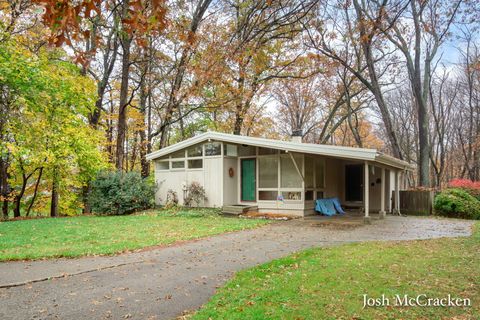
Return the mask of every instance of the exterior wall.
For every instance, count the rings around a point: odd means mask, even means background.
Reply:
[[[155,171],[155,178],[158,188],[156,194],[156,204],[164,204],[166,200],[168,191],[170,189],[177,193],[180,206],[184,204],[184,186],[186,186],[193,182],[197,182],[205,188],[207,199],[204,204],[205,207],[221,207],[223,203],[222,200],[222,177],[218,173],[218,169],[221,168],[222,158],[218,157],[216,158],[205,158],[204,160],[202,169],[184,169],[158,170]]]
[[[338,197],[343,205],[363,207],[363,201],[359,202],[347,202],[345,196],[345,166],[349,164],[355,164],[364,165],[364,163],[330,158],[327,158],[326,165],[326,197]],[[381,194],[384,182],[386,186],[385,195],[385,210],[390,213],[392,192],[394,189],[394,171],[389,169],[385,169],[385,173],[386,181],[377,183],[377,179],[381,179],[381,167],[374,166],[374,171],[370,167],[369,176],[369,203],[371,212],[376,212],[380,211],[381,205]]]
[[[381,168],[374,166],[370,166],[369,171],[369,207],[371,212],[379,212],[381,207],[381,194],[384,182],[377,183],[377,180],[381,180]]]
[[[344,169],[343,161],[337,159],[331,158],[327,158],[325,164],[326,164],[325,175],[325,193],[324,197],[327,198],[334,197],[338,197],[342,199],[344,191]]]
[[[155,170],[155,180],[157,184],[156,199],[156,205],[164,204],[167,198],[168,190],[172,190],[177,193],[180,206],[183,205],[183,185],[187,180],[187,174],[184,170],[180,171],[171,171]]]
[[[204,158],[204,170],[203,174],[204,184],[203,184],[206,191],[207,199],[205,206],[208,207],[221,207],[223,204],[223,178],[221,174],[223,165],[223,157],[217,157],[213,158]]]
[[[258,189],[259,177],[258,151],[256,147],[256,154],[248,156],[223,156],[226,145],[222,144],[222,155],[212,156],[205,156],[205,147],[202,157],[195,157],[204,161],[201,169],[190,169],[186,168],[161,170],[156,164],[157,161],[168,161],[169,157],[155,160],[155,177],[158,187],[156,194],[156,204],[165,204],[168,190],[172,190],[177,193],[179,204],[184,205],[184,187],[195,181],[199,183],[205,188],[207,199],[203,205],[207,207],[220,207],[224,205],[243,204],[257,206],[260,212],[290,214],[300,216],[314,214],[314,201],[305,201],[305,182],[302,183],[302,188],[281,188],[280,177],[278,183],[278,192],[302,190],[302,200],[289,200],[285,199],[267,200],[259,200],[259,193]],[[324,161],[324,188],[316,188],[316,192],[323,192],[323,197],[338,197],[343,205],[363,207],[363,202],[345,203],[345,165],[350,164],[364,164],[363,162],[327,157],[315,156],[314,159],[320,159]],[[386,176],[385,181],[377,182],[377,179],[381,179],[381,167],[375,166],[373,172],[370,170],[369,183],[370,202],[370,212],[378,212],[380,208],[380,194],[383,190],[381,185],[386,184],[385,199],[386,212],[391,210],[391,199],[395,184],[395,171],[386,169]],[[240,161],[244,158],[256,158],[256,202],[241,202],[241,174]],[[305,155],[296,154],[297,160],[301,162],[303,175],[305,178]],[[233,177],[228,176],[230,167],[234,169]],[[280,175],[280,165],[277,173]]]
[[[226,205],[238,204],[238,195],[239,193],[238,184],[240,172],[237,167],[238,162],[238,158],[234,157],[225,157],[223,160],[223,204]],[[229,171],[230,167],[234,169],[234,176],[232,177],[229,176]]]

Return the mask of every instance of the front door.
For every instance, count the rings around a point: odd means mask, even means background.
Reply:
[[[256,201],[256,183],[255,178],[256,174],[255,165],[256,159],[241,159],[241,201]]]
[[[348,202],[359,202],[363,201],[363,165],[346,165],[345,168],[345,200]]]

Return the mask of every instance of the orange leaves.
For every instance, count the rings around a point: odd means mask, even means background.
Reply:
[[[66,0],[32,0],[33,3],[44,7],[44,12],[42,18],[43,23],[51,30],[51,35],[50,42],[58,46],[59,46],[65,43],[71,46],[71,39],[78,40],[81,36],[85,36],[83,28],[81,24],[82,20],[91,18],[96,15],[100,15],[101,0],[86,0],[78,2],[74,2]]]
[[[145,36],[157,33],[165,28],[167,22],[166,17],[167,9],[165,4],[165,0],[136,0],[128,2],[127,14],[123,17],[122,22],[123,28],[127,33],[131,35],[135,34],[135,39],[140,46],[146,46]]]
[[[112,11],[118,11],[120,7],[116,4],[109,1],[95,0],[83,0],[79,1],[59,0],[32,0],[33,3],[43,7],[42,21],[46,27],[50,29],[51,34],[50,39],[50,43],[60,46],[65,44],[71,46],[73,42],[91,38],[91,25],[87,22],[92,18],[103,15],[110,16]],[[165,4],[165,0],[136,0],[128,1],[124,0],[123,2],[126,6],[122,19],[122,30],[131,36],[135,35],[135,39],[141,46],[146,45],[145,36],[153,33],[157,33],[164,28],[167,23],[166,18],[167,8]],[[87,58],[83,55],[78,57],[78,61],[82,63],[86,63]],[[95,41],[99,39],[89,39]]]

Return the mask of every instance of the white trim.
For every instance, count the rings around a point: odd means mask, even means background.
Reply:
[[[386,173],[385,171],[386,169],[382,167],[381,170],[381,204],[380,213],[381,215],[385,215],[385,202],[386,184]]]
[[[368,161],[365,161],[364,164],[364,184],[363,182],[364,188],[364,213],[366,218],[370,217],[369,216],[369,191],[370,187],[369,176],[369,165]]]
[[[374,149],[347,147],[326,145],[305,143],[299,143],[269,139],[235,135],[216,132],[207,132],[151,153],[147,155],[147,160],[153,160],[163,156],[190,146],[210,140],[214,140],[227,143],[244,144],[258,147],[269,148],[291,152],[305,153],[310,154],[328,156],[339,158],[360,160],[369,161],[374,161],[392,167],[398,168],[404,170],[412,170],[415,168],[407,162],[381,153]]]
[[[221,147],[220,149],[221,153],[220,157],[221,159],[220,168],[221,166],[220,172],[221,170],[221,183],[220,196],[221,200],[220,203],[223,208],[224,205],[224,195],[225,183],[224,185],[225,180],[224,177],[225,173],[224,169],[225,171],[224,161],[225,163],[224,156],[224,143],[221,143]]]

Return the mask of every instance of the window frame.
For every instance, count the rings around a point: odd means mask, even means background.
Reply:
[[[203,151],[202,152],[203,156],[209,158],[218,157],[222,157],[223,153],[223,143],[219,141],[209,141],[205,143],[204,143],[202,147],[203,147]],[[214,155],[207,155],[206,151],[207,149],[207,144],[218,144],[219,146],[219,153]]]

